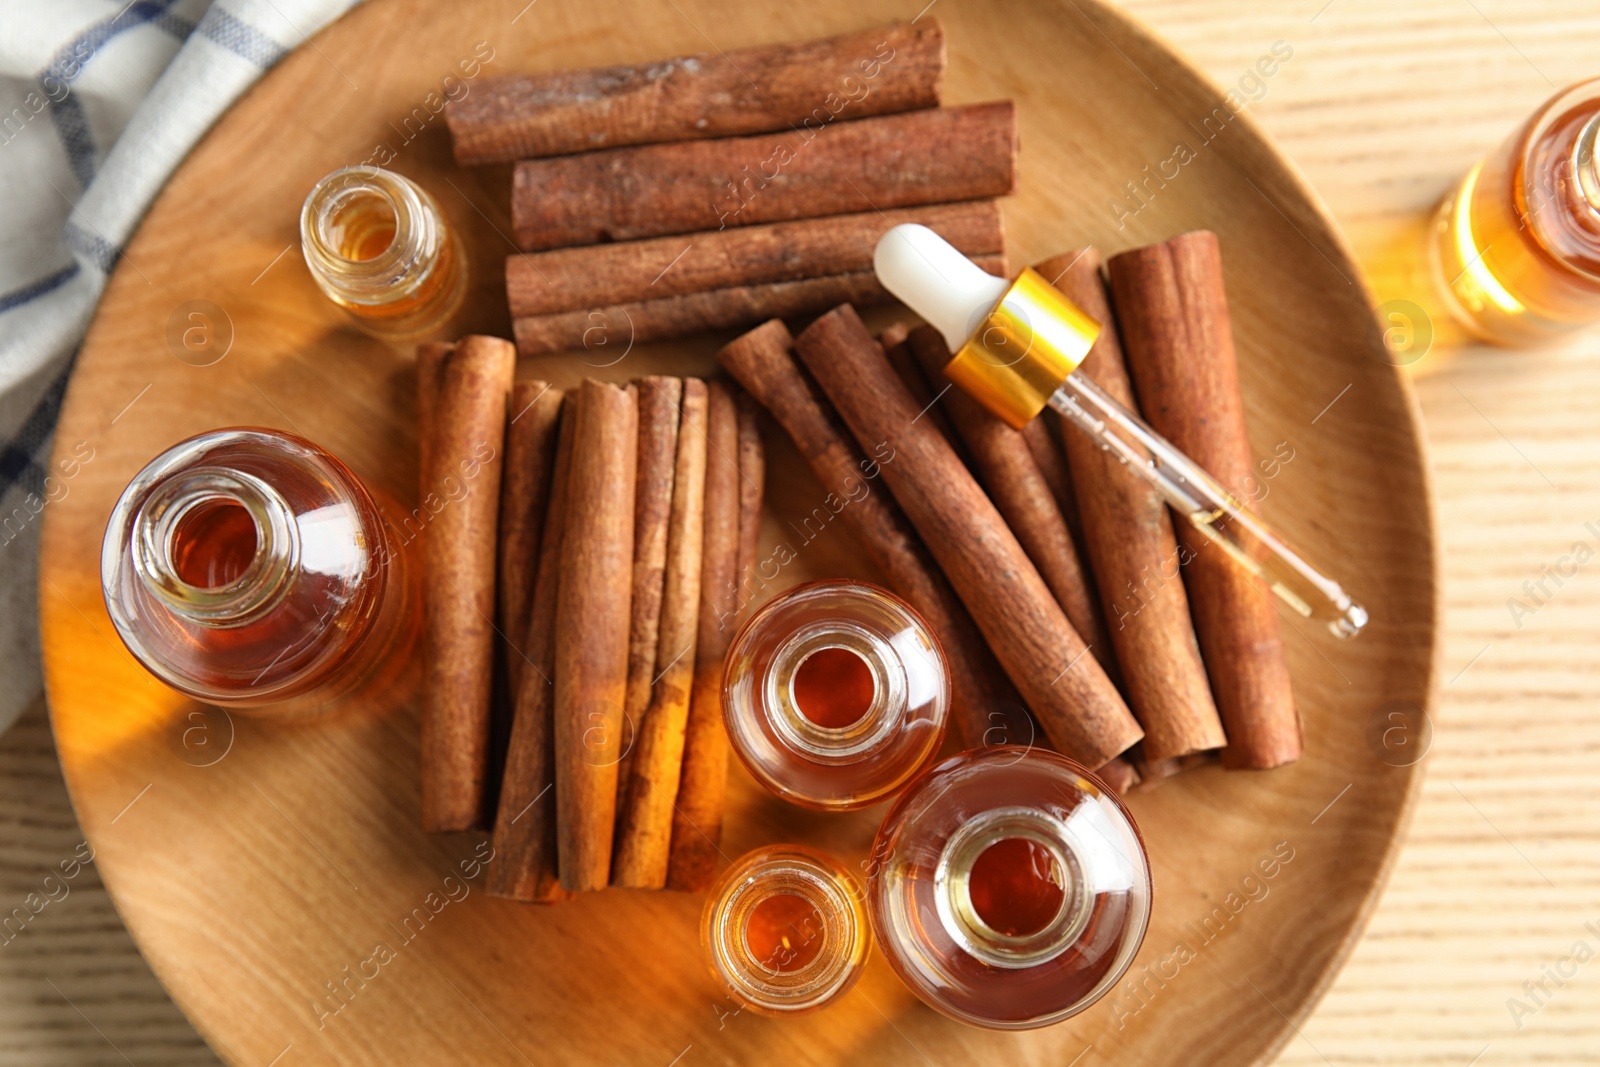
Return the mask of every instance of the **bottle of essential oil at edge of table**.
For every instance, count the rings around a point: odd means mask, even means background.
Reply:
[[[1481,338],[1505,345],[1542,341],[1600,320],[1600,78],[1565,89],[1546,103],[1494,153],[1473,167],[1438,209],[1432,238],[1433,268],[1452,313]]]
[[[739,1003],[762,1014],[781,1015],[810,1011],[839,999],[855,984],[865,965],[872,933],[864,905],[864,889],[859,879],[830,856],[800,845],[770,845],[755,850],[736,860],[712,888],[702,914],[701,939],[706,961],[715,980]]]
[[[758,782],[796,804],[824,810],[851,810],[878,802],[901,788],[936,757],[948,716],[950,679],[936,639],[914,609],[884,589],[858,581],[822,581],[795,587],[762,607],[731,642],[724,669],[724,716],[733,749]]]
[[[965,1023],[993,1029],[1027,1029],[1048,1025],[1077,1014],[1105,995],[1126,971],[1142,942],[1151,910],[1151,880],[1143,841],[1123,804],[1087,770],[1052,752],[1011,745],[959,753],[910,784],[886,817],[874,842],[867,901],[880,948],[907,985],[930,1006]]]
[[[303,204],[300,221],[303,254],[314,279],[329,299],[349,312],[363,329],[376,336],[394,341],[420,338],[437,330],[459,309],[466,291],[466,265],[460,244],[435,201],[423,188],[403,176],[370,165],[335,170],[317,183]]]
[[[410,567],[383,522],[373,498],[348,468],[324,449],[292,433],[252,428],[228,428],[191,437],[157,456],[129,482],[112,511],[102,548],[101,573],[105,602],[114,626],[131,653],[160,680],[201,701],[285,716],[312,713],[357,690],[380,696],[396,686],[417,631],[418,597]]]

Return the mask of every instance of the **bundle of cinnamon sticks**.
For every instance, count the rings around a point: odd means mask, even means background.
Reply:
[[[1017,139],[1015,109],[1010,101],[940,108],[946,56],[942,26],[932,17],[811,41],[773,44],[631,66],[521,74],[493,79],[445,109],[458,163],[515,162],[511,208],[515,243],[524,251],[507,259],[506,285],[518,351],[525,355],[648,341],[819,313],[844,301],[862,307],[890,300],[871,268],[872,249],[883,232],[900,222],[921,221],[991,271],[1005,272],[1003,237],[995,198],[1014,190]],[[760,71],[759,91],[743,71]]]
[[[490,81],[446,110],[459,163],[514,163],[512,215],[518,254],[507,258],[506,284],[517,343],[476,336],[418,352],[428,622],[423,747],[424,823],[433,831],[492,825],[500,854],[493,892],[543,902],[603,885],[700,888],[712,877],[728,759],[720,712],[720,664],[741,609],[737,590],[754,562],[763,482],[758,404],[788,433],[884,577],[938,632],[951,667],[954,729],[962,745],[1047,744],[1095,769],[1117,790],[1160,781],[1219,754],[1227,768],[1270,768],[1298,759],[1302,744],[1277,617],[1266,592],[1120,463],[1050,412],[1015,431],[943,378],[950,353],[937,330],[893,326],[874,338],[854,309],[890,300],[871,268],[877,239],[901,222],[923,222],[991,273],[1007,273],[998,198],[1015,186],[1016,114],[1010,101],[941,108],[945,50],[939,22],[926,18],[840,36],[618,67],[515,75]],[[1040,263],[1040,272],[1106,327],[1081,369],[1244,498],[1255,480],[1215,238],[1198,232],[1102,261],[1092,247]],[[718,353],[742,387],[665,377],[563,390],[514,378],[514,358],[759,324]],[[889,493],[856,492],[880,473]],[[821,315],[796,336],[782,322]]]
[[[1227,768],[1269,768],[1297,760],[1303,744],[1276,613],[1266,589],[1184,521],[1175,522],[1158,494],[1098,444],[1048,411],[1022,432],[1012,429],[943,377],[951,352],[934,328],[893,326],[874,339],[850,306],[834,308],[794,338],[781,322],[768,322],[724,347],[719,360],[789,433],[825,488],[842,494],[865,455],[873,455],[894,500],[868,497],[845,513],[890,584],[924,614],[950,656],[956,726],[964,745],[1035,741],[1035,736],[1101,773],[1114,788],[1156,783],[1218,754]],[[1092,247],[1045,261],[1036,268],[1105,328],[1079,373],[1087,374],[1245,498],[1259,480],[1246,432],[1216,238],[1200,231],[1112,258],[1108,294],[1098,253]]]
[[[434,832],[491,827],[498,860],[490,875],[491,893],[544,903],[603,886],[704,888],[715,874],[727,761],[720,688],[722,660],[740,615],[741,568],[754,565],[764,480],[764,456],[754,404],[726,382],[654,376],[619,385],[588,379],[569,391],[532,380],[514,381],[515,348],[502,339],[471,335],[452,345],[425,345],[418,352],[418,386],[426,652],[422,741],[422,822]],[[508,722],[496,734],[497,705]]]

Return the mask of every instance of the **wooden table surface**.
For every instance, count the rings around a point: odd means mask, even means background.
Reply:
[[[1600,549],[1600,484],[1590,467],[1600,452],[1600,332],[1539,352],[1507,352],[1466,344],[1432,298],[1421,252],[1427,214],[1452,181],[1556,88],[1600,73],[1600,11],[1593,0],[1215,0],[1119,0],[1225,86],[1233,86],[1280,40],[1294,52],[1269,80],[1247,86],[1251,113],[1305,173],[1346,228],[1379,301],[1409,300],[1432,313],[1433,342],[1411,369],[1433,452],[1443,552],[1446,663],[1423,799],[1389,890],[1347,969],[1279,1062],[1289,1064],[1593,1064],[1600,1052],[1600,927],[1600,718],[1591,707],[1600,677],[1600,558],[1530,597],[1526,589],[1584,544]],[[216,1064],[147,969],[89,864],[72,880],[45,879],[79,856],[81,838],[59,775],[42,701],[0,742],[0,905],[37,909],[20,933],[0,932],[0,1064]],[[1061,17],[1082,17],[1067,0]]]

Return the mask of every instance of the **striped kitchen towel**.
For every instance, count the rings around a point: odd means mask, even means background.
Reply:
[[[47,466],[52,433],[75,354],[109,275],[151,201],[189,150],[232,102],[267,70],[358,0],[0,0],[0,257],[0,729],[7,728],[41,688],[37,626],[38,534],[42,511],[70,490],[70,483]]]

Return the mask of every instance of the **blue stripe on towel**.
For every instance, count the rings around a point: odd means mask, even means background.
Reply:
[[[0,295],[0,314],[55,290],[70,281],[79,271],[79,264],[75,262],[49,276],[6,294]]]
[[[63,227],[63,236],[66,244],[73,252],[88,259],[96,265],[102,273],[109,275],[122,255],[122,250],[98,234],[84,229],[69,221]]]
[[[227,10],[213,4],[201,19],[198,28],[202,35],[224,48],[263,68],[270,68],[289,54],[290,50]]]
[[[180,42],[184,42],[196,28],[196,23],[177,13],[169,11],[152,20],[154,25],[166,32]]]
[[[58,85],[74,81],[102,47],[117,35],[154,20],[169,32],[177,33],[178,23],[166,24],[178,16],[169,16],[168,11],[178,0],[136,0],[115,16],[95,24],[59,49],[38,79],[50,104],[51,116],[65,147],[70,165],[81,186],[87,187],[95,171],[95,147],[82,106],[70,92],[55,100],[55,89],[47,80]]]
[[[49,438],[57,421],[65,391],[76,357],[75,351],[28,416],[11,441],[0,447],[0,497],[19,483],[26,489],[37,494],[42,493],[47,472],[34,458]]]

